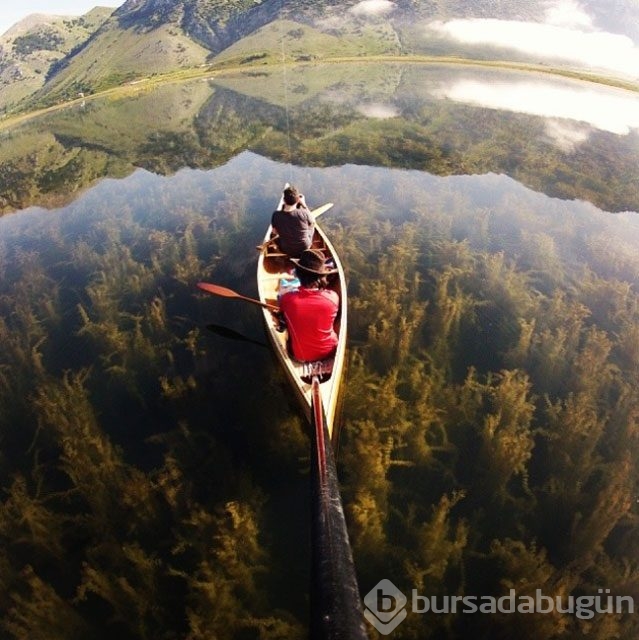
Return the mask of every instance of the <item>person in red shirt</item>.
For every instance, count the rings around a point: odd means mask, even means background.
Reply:
[[[334,323],[339,307],[339,295],[334,291],[326,288],[328,276],[338,271],[327,266],[324,254],[319,249],[308,249],[303,251],[299,259],[292,259],[296,266],[296,273],[301,285],[297,290],[286,293],[280,298],[280,310],[284,317],[289,334],[290,347],[293,357],[299,361],[306,362],[325,359],[333,354],[338,342],[338,337],[334,329]]]

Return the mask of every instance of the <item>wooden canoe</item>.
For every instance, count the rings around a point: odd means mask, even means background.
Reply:
[[[288,331],[279,331],[280,326],[274,314],[267,307],[262,307],[267,334],[277,357],[309,422],[311,418],[311,386],[313,375],[318,375],[320,380],[320,393],[329,437],[334,441],[334,422],[336,418],[341,383],[344,366],[347,326],[347,291],[343,267],[333,246],[316,220],[314,233],[313,246],[321,249],[327,258],[331,258],[338,272],[329,277],[329,286],[338,293],[340,300],[340,308],[335,323],[335,330],[339,338],[337,349],[333,358],[313,363],[302,363],[292,358],[287,347]],[[274,244],[269,242],[273,234],[272,227],[269,226],[262,244],[257,266],[257,282],[260,301],[264,304],[277,306],[280,281],[288,275],[291,263],[287,256],[279,252]],[[316,217],[331,207],[330,203],[312,211]]]

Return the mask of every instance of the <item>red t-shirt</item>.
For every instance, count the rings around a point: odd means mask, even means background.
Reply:
[[[314,361],[328,357],[335,348],[338,342],[338,337],[334,330],[334,322],[339,308],[339,297],[337,293],[331,290],[321,289],[308,289],[302,287],[298,290],[284,294],[280,301],[280,308],[285,317],[289,335],[292,352],[295,358],[300,361]]]

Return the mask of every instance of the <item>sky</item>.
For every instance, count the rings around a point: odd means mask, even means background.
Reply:
[[[2,0],[0,7],[0,35],[7,31],[13,25],[32,13],[42,13],[55,15],[76,16],[83,15],[96,6],[117,7],[123,4],[125,0]]]

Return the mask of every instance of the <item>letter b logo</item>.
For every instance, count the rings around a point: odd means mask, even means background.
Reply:
[[[407,612],[405,608],[407,599],[401,591],[388,579],[383,579],[365,596],[364,601],[365,608],[364,613],[365,618],[383,635],[387,635],[395,629],[407,616]]]

